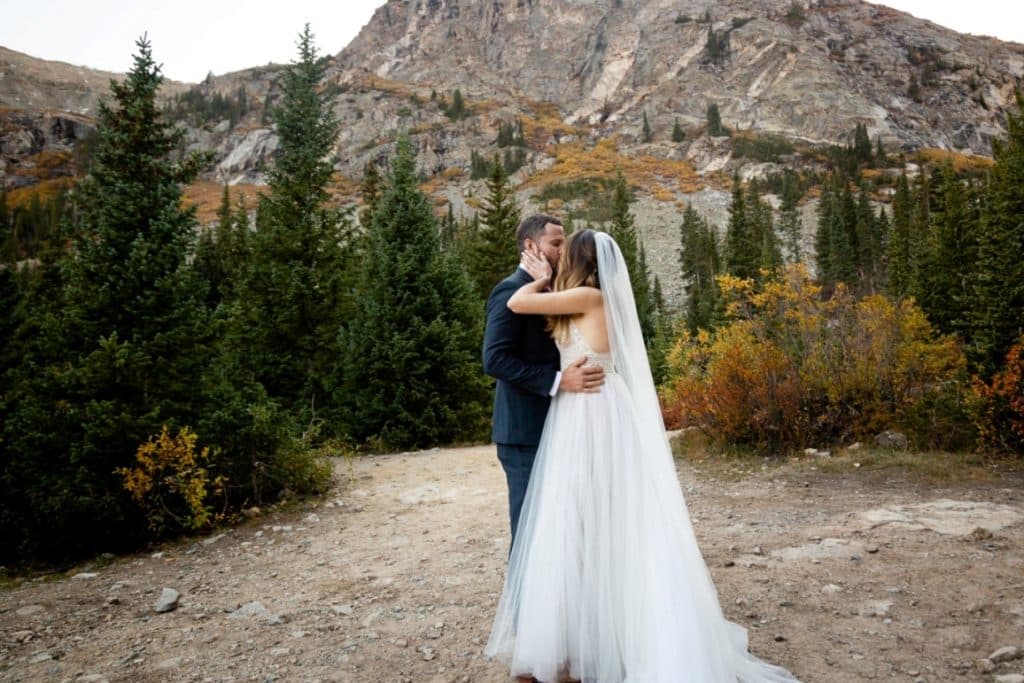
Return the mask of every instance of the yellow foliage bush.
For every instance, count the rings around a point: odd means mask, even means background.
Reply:
[[[726,276],[718,279],[726,304],[727,325],[715,332],[679,337],[668,357],[668,378],[661,391],[666,419],[672,427],[697,426],[721,443],[743,443],[767,450],[820,445],[859,439],[898,425],[916,431],[920,445],[942,445],[940,432],[964,421],[965,358],[955,340],[936,335],[921,310],[911,301],[894,302],[879,294],[858,300],[841,286],[828,300],[799,263],[756,288],[753,281]]]
[[[209,459],[209,448],[204,448],[197,454],[195,450],[197,435],[188,427],[183,428],[173,437],[165,424],[159,436],[151,438],[137,448],[135,468],[117,468],[124,481],[124,487],[145,511],[151,530],[158,533],[168,530],[173,524],[182,529],[195,530],[203,528],[213,521],[210,499],[223,495],[226,481],[221,475],[211,479],[205,464]]]

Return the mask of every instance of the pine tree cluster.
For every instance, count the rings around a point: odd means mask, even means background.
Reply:
[[[194,209],[182,201],[182,189],[208,160],[206,155],[180,156],[181,131],[156,106],[161,77],[147,40],[140,39],[134,65],[123,83],[113,83],[111,103],[100,105],[97,141],[87,177],[69,194],[52,237],[12,240],[14,214],[1,203],[5,244],[30,245],[36,262],[20,269],[12,265],[25,252],[9,251],[0,270],[0,415],[0,528],[0,563],[60,560],[102,550],[119,550],[205,525],[222,513],[273,500],[281,494],[317,491],[329,483],[329,470],[316,451],[341,444],[404,448],[478,439],[486,432],[490,393],[479,360],[483,310],[467,276],[461,249],[442,247],[430,203],[420,190],[409,138],[402,138],[387,174],[368,166],[358,229],[350,207],[337,207],[331,195],[333,168],[328,160],[339,135],[331,91],[320,88],[324,72],[307,25],[299,40],[299,59],[281,74],[279,98],[270,115],[281,141],[266,191],[251,204],[225,187],[214,227],[199,229]],[[484,221],[500,233],[517,217],[508,193],[490,205]]]

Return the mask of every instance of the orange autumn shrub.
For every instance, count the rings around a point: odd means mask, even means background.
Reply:
[[[716,440],[729,443],[744,443],[767,449],[780,442],[794,442],[799,439],[800,423],[787,418],[799,412],[799,379],[796,370],[779,347],[769,340],[758,339],[747,322],[738,322],[720,331],[714,338],[706,335],[691,339],[682,337],[670,355],[669,368],[686,368],[662,396],[666,407],[666,421],[671,427],[698,426]]]
[[[671,427],[697,426],[721,444],[746,444],[765,451],[854,441],[896,426],[908,430],[916,446],[946,446],[951,435],[969,434],[963,355],[955,341],[935,334],[921,310],[912,301],[894,302],[879,294],[858,300],[842,287],[825,300],[804,267],[796,264],[758,287],[751,281],[725,276],[719,282],[725,298],[728,323],[713,333],[679,337],[668,359],[668,378],[661,391],[666,421]]]
[[[1008,352],[1005,364],[988,384],[976,378],[974,382],[974,390],[979,402],[976,419],[980,442],[986,446],[1024,454],[1024,335]]]

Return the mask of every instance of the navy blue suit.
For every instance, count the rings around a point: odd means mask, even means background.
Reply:
[[[523,269],[517,269],[514,273],[499,283],[490,294],[486,308],[486,324],[483,348],[483,365],[485,373],[497,379],[493,414],[492,439],[497,444],[498,456],[505,471],[509,489],[509,508],[512,537],[514,542],[520,512],[550,401],[550,395],[559,367],[559,352],[546,328],[546,318],[538,315],[518,315],[507,308],[507,301],[517,289],[533,280]]]

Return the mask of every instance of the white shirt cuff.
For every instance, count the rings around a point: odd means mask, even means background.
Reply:
[[[549,396],[555,396],[558,390],[559,385],[562,374],[561,371],[557,371],[553,386],[549,392]]]

